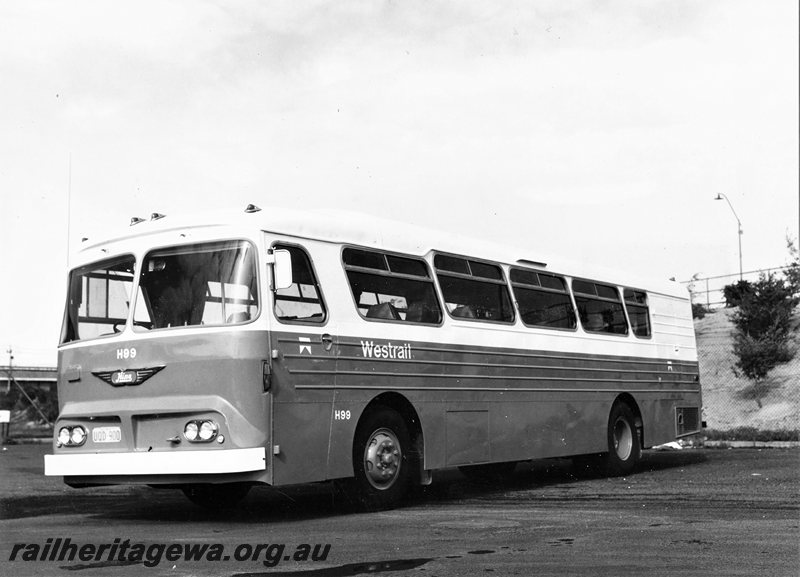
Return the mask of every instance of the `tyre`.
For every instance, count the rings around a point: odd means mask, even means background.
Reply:
[[[362,506],[370,510],[379,510],[393,507],[400,503],[407,493],[411,481],[410,440],[407,426],[401,416],[396,412],[387,408],[379,408],[369,413],[358,427],[353,444],[353,462],[357,499]]]
[[[181,488],[185,496],[195,504],[209,510],[216,511],[221,511],[234,508],[239,502],[245,498],[252,485],[245,483],[228,483],[226,484],[202,484],[186,485]]]
[[[611,476],[620,476],[632,473],[641,456],[641,438],[637,429],[635,416],[631,408],[626,403],[617,403],[612,408],[609,417],[607,437],[608,441],[608,452],[605,456],[605,472]]]

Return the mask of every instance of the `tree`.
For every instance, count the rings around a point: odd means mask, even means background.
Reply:
[[[737,357],[736,366],[741,369],[745,376],[753,381],[753,386],[745,392],[747,397],[752,398],[761,406],[761,399],[769,390],[764,380],[770,370],[780,363],[787,362],[793,358],[794,352],[789,344],[792,314],[799,300],[797,290],[800,286],[794,284],[787,274],[787,280],[771,275],[762,275],[756,283],[750,283],[748,290],[742,292],[738,310],[731,318],[737,330],[734,336],[734,352]]]
[[[735,283],[724,286],[723,293],[726,303],[725,307],[735,307],[739,306],[744,298],[752,294],[753,290],[753,285],[749,282],[745,280],[740,280]]]

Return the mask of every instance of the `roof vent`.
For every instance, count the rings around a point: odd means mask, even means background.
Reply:
[[[248,204],[246,208],[245,209],[245,213],[249,213],[248,214],[257,212],[261,211],[261,208],[253,204]]]
[[[130,221],[130,226],[133,226],[142,222],[145,222],[145,219],[138,217],[132,217]]]

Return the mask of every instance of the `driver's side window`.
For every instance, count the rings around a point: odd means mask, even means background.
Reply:
[[[287,251],[291,254],[293,284],[289,288],[275,290],[274,307],[275,315],[279,321],[293,323],[323,323],[327,319],[327,314],[319,285],[309,256],[301,247],[293,245],[283,245],[277,244],[273,248]]]

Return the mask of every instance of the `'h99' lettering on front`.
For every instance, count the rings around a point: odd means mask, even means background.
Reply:
[[[135,358],[137,353],[136,348],[133,347],[129,348],[121,348],[116,350],[116,359],[118,360],[127,359],[131,359]]]

